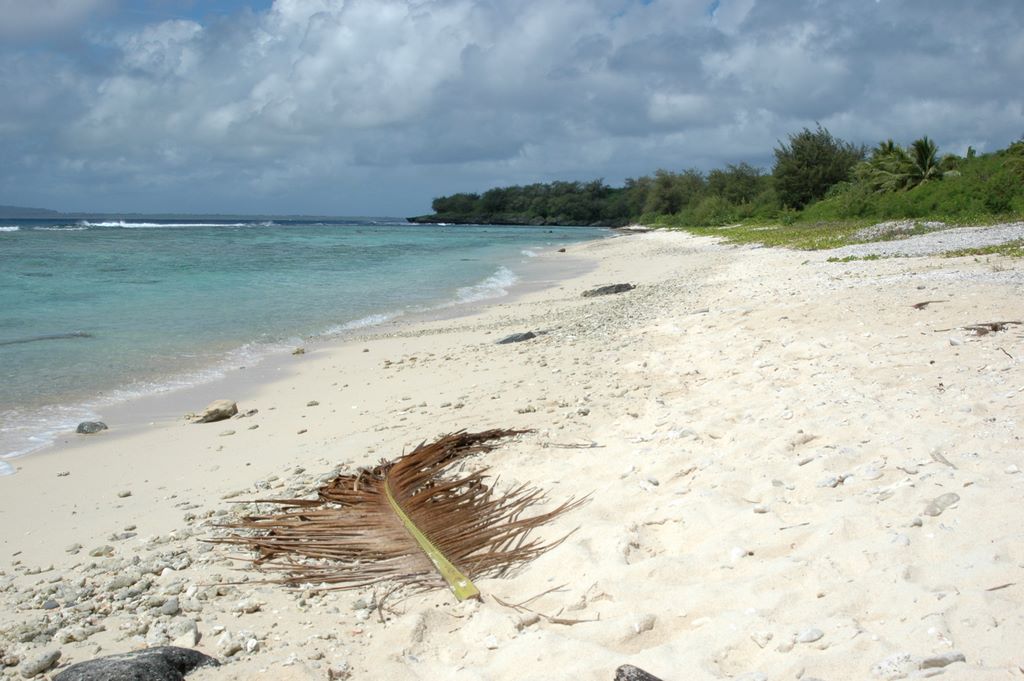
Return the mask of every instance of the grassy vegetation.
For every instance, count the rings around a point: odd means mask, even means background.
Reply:
[[[942,254],[947,257],[979,256],[998,255],[1020,258],[1024,257],[1024,240],[1013,241],[989,246],[955,250]]]
[[[652,227],[676,229],[723,238],[730,242],[807,250],[828,249],[855,243],[903,238],[935,230],[927,221],[958,225],[979,225],[1024,220],[1024,139],[991,153],[978,154],[970,148],[964,157],[948,154],[940,157],[937,145],[925,135],[905,148],[888,139],[870,150],[837,139],[820,126],[815,130],[803,129],[775,150],[776,162],[770,173],[742,162],[706,173],[693,169],[676,172],[657,170],[654,175],[628,179],[622,187],[609,187],[599,180],[587,183],[563,182],[491,189],[483,194],[458,194],[434,200],[435,214],[414,220],[456,222],[497,222],[521,224],[587,224],[622,225],[638,222]],[[892,220],[915,221],[913,228],[863,233],[865,227]],[[1020,245],[1001,247],[991,252],[1019,257]]]
[[[725,227],[676,227],[693,234],[719,237],[731,243],[744,244],[758,244],[771,247],[785,247],[800,250],[818,250],[835,248],[853,243],[852,238],[855,232],[871,223],[861,221],[840,221],[824,222],[807,224],[774,224],[742,223]]]
[[[827,259],[827,262],[838,263],[842,263],[858,261],[869,261],[878,260],[883,257],[875,253],[870,255],[860,256],[846,256],[841,258],[835,257],[831,257]]]

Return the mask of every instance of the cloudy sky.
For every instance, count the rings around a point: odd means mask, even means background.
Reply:
[[[1024,0],[396,0],[0,0],[0,203],[67,210],[405,215],[428,212],[432,197],[461,190],[480,191],[496,185],[602,177],[611,184],[658,169],[711,168],[743,160],[768,168],[776,141],[818,120],[843,139],[871,144],[890,136],[903,143],[927,133],[946,151],[999,149],[1024,135]]]

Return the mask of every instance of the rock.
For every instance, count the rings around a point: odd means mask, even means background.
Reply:
[[[118,492],[117,496],[120,498],[126,498],[132,496],[132,492],[129,490],[123,490]]]
[[[871,667],[871,672],[875,676],[888,681],[905,678],[912,668],[912,657],[910,653],[901,652],[890,656],[880,661]]]
[[[566,251],[566,249],[564,248],[560,248],[556,251],[560,253],[565,253]]]
[[[586,291],[582,294],[582,297],[592,297],[615,294],[629,291],[634,289],[635,285],[628,283],[623,283],[604,286]]]
[[[262,603],[254,599],[248,598],[240,601],[235,605],[234,610],[236,612],[246,614],[251,614],[259,611],[262,607]]]
[[[178,647],[191,648],[198,644],[201,638],[199,633],[197,624],[194,620],[187,618],[182,618],[172,623],[168,628],[168,634],[173,637],[172,645]]]
[[[108,429],[108,427],[105,423],[98,421],[84,421],[79,423],[76,429],[76,433],[83,434],[94,434],[102,431]]]
[[[316,400],[311,400],[307,402],[306,406],[308,407],[312,407],[319,406],[320,403]]]
[[[184,681],[185,675],[197,668],[205,666],[220,666],[216,660],[195,650],[170,646],[163,646],[99,658],[73,665],[53,677],[53,681],[110,681],[114,680],[135,681]]]
[[[176,596],[169,598],[158,608],[161,615],[172,616],[177,614],[180,610],[179,599]]]
[[[242,630],[235,632],[224,631],[216,641],[216,647],[218,652],[225,657],[230,657],[244,650],[247,654],[259,650],[260,645],[259,641],[252,632]]]
[[[948,508],[960,500],[959,494],[949,492],[937,497],[927,504],[923,512],[924,515],[935,517],[940,515]]]
[[[294,355],[304,355],[306,351],[304,347],[298,347],[293,350],[291,354]]]
[[[19,669],[21,676],[27,679],[37,676],[44,673],[55,666],[61,656],[60,650],[55,650],[51,649],[44,652],[23,662]]]
[[[532,339],[536,337],[535,333],[531,331],[512,334],[496,342],[496,344],[507,344],[520,342]]]
[[[654,629],[656,622],[656,616],[649,613],[637,615],[631,625],[632,633],[638,635]]]
[[[103,545],[93,549],[89,551],[89,556],[94,557],[106,557],[112,555],[114,551],[114,547],[107,545]]]
[[[214,422],[230,418],[238,413],[237,405],[234,401],[223,399],[214,401],[207,406],[204,411],[193,419],[193,423],[205,423]]]
[[[630,665],[622,665],[616,669],[614,681],[660,681],[662,680],[637,667]]]
[[[800,643],[811,643],[819,640],[824,636],[824,632],[816,628],[806,628],[797,633],[795,640]]]
[[[966,662],[966,658],[964,654],[959,652],[948,652],[943,654],[926,657],[920,661],[919,668],[922,669],[942,668],[947,666],[956,662]]]

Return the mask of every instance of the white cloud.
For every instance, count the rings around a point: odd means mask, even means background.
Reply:
[[[392,193],[423,209],[436,191],[479,190],[494,182],[603,176],[613,182],[660,167],[714,166],[744,160],[767,165],[776,140],[818,119],[838,135],[873,144],[877,138],[931,135],[943,145],[1001,146],[1020,133],[1021,92],[1018,60],[1024,31],[1016,0],[992,0],[986,13],[966,11],[950,0],[945,9],[919,0],[866,6],[834,0],[797,0],[785,5],[764,0],[722,0],[712,18],[706,0],[643,3],[618,0],[277,0],[270,10],[206,24],[180,20],[107,28],[82,55],[51,47],[34,51],[0,46],[0,88],[19,94],[0,108],[0,142],[11,151],[0,184],[26,194],[42,182],[38,169],[47,165],[64,174],[69,199],[97,200],[89,185],[109,188],[112,204],[134,195],[171,210],[176,196],[207,197],[211,209],[245,210],[247,197],[271,195],[283,211],[324,210],[343,182],[349,197],[385,195],[376,183],[397,182]],[[98,0],[0,1],[0,7],[38,7],[15,17],[23,26],[47,16],[68,26],[103,6]],[[333,208],[353,212],[404,212],[418,209],[353,204]],[[242,205],[218,205],[226,196]]]

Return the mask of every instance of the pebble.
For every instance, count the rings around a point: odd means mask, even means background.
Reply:
[[[307,402],[306,406],[308,407],[312,407],[319,406],[320,403],[316,400],[311,400]]]
[[[769,631],[757,631],[752,634],[751,638],[759,648],[765,648],[769,642],[773,639],[773,634]]]
[[[966,662],[966,658],[964,654],[959,652],[948,652],[943,654],[930,656],[921,660],[919,664],[920,669],[942,668],[947,666],[956,662]]]
[[[161,615],[174,616],[180,611],[179,599],[175,596],[170,598],[169,598],[160,606],[159,611]]]
[[[950,492],[939,496],[934,499],[927,504],[923,512],[924,515],[935,517],[940,515],[948,508],[960,500],[959,494]]]
[[[114,547],[107,545],[103,545],[93,549],[89,551],[89,556],[94,557],[106,557],[112,555],[114,551]]]
[[[631,626],[633,633],[638,634],[651,630],[654,628],[656,621],[656,616],[650,613],[646,613],[636,617]]]
[[[735,562],[751,555],[753,553],[744,548],[740,547],[733,547],[730,551],[730,556],[731,560]]]
[[[799,643],[811,643],[819,640],[824,636],[824,632],[817,628],[804,628],[796,636],[795,640]]]
[[[233,435],[237,432],[234,430],[228,429],[230,430],[225,430],[219,433],[219,437],[224,437]]]
[[[841,474],[837,476],[829,476],[819,481],[817,486],[824,488],[834,488],[841,484],[843,484],[846,479],[850,477],[849,474]]]
[[[753,513],[758,514],[764,514],[768,513],[769,509],[767,505],[763,504],[758,504],[753,507]]]
[[[878,662],[872,666],[871,671],[873,675],[882,679],[889,680],[901,679],[906,677],[912,669],[912,654],[904,652],[898,652]]]
[[[1004,470],[1005,474],[1011,475],[1020,473],[1020,468],[1016,465],[1008,465]]]
[[[262,603],[254,599],[243,599],[235,605],[234,611],[239,613],[250,614],[257,612],[262,608]]]
[[[865,480],[872,481],[881,478],[883,474],[879,469],[873,466],[866,466],[861,472],[858,477]]]
[[[19,670],[23,678],[32,678],[41,674],[54,667],[57,663],[61,656],[60,650],[52,649],[40,654],[23,662]]]
[[[132,496],[132,491],[130,490],[123,490],[119,492],[118,491],[117,496],[120,498],[126,498]]]

